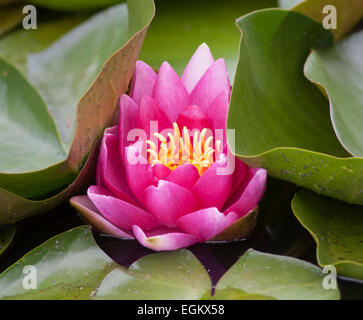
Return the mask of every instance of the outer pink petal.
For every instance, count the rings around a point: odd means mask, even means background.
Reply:
[[[197,242],[197,238],[193,235],[181,232],[176,229],[170,229],[166,228],[157,230],[153,230],[149,232],[145,233],[138,225],[134,225],[133,230],[135,237],[142,245],[146,247],[156,251],[175,250],[182,248],[188,247]]]
[[[229,91],[225,89],[224,89],[217,95],[215,99],[211,102],[207,115],[211,123],[213,129],[221,129],[225,130],[226,129],[227,121],[227,117],[229,105]]]
[[[153,135],[154,132],[160,132],[165,129],[172,128],[172,123],[162,109],[153,98],[143,95],[140,102],[139,113],[139,122],[141,129],[145,130],[146,133],[149,138]],[[150,131],[151,121],[157,122],[157,127],[155,131],[151,133]]]
[[[193,104],[198,105],[208,116],[210,106],[213,101],[222,90],[227,90],[229,95],[230,90],[230,86],[226,67],[224,59],[217,59],[214,63],[206,72],[197,84],[193,90],[190,96]]]
[[[233,212],[230,213],[226,216],[222,213],[216,208],[212,207],[193,212],[182,217],[178,219],[177,223],[177,227],[186,232],[194,235],[198,237],[198,241],[205,241],[211,239],[229,226],[238,219],[238,215]]]
[[[237,213],[241,217],[246,214],[251,210],[254,209],[262,197],[264,193],[266,187],[267,173],[265,169],[259,168],[249,168],[246,175],[245,179],[242,184],[233,196],[233,198],[227,202],[228,204],[233,203],[227,207],[227,209],[223,212],[226,214],[233,211]]]
[[[242,183],[245,177],[248,170],[248,166],[243,162],[236,157],[235,158],[235,169],[233,174],[232,187],[230,194],[233,194]]]
[[[140,100],[142,95],[146,95],[151,96],[154,88],[154,86],[157,76],[156,72],[148,65],[142,61],[137,61],[135,68],[131,90],[131,98],[138,104],[140,104]]]
[[[138,116],[139,108],[137,104],[127,95],[123,94],[120,99],[120,104],[119,127],[119,138],[120,154],[122,159],[124,159],[124,155],[125,149],[130,143],[127,139],[128,134],[131,129],[137,128],[138,124]]]
[[[154,87],[153,96],[164,111],[168,116],[170,120],[175,121],[180,112],[187,106],[190,105],[190,100],[189,95],[183,84],[180,79],[176,73],[172,68],[169,63],[165,62],[161,65],[156,82]]]
[[[171,172],[166,179],[168,181],[172,182],[181,186],[191,191],[193,187],[200,177],[199,173],[197,169],[194,165],[190,164],[184,164],[171,171]]]
[[[101,182],[111,191],[120,198],[128,202],[136,204],[136,202],[128,185],[126,181],[125,169],[122,163],[119,152],[118,141],[118,137],[109,129],[107,129],[103,137],[98,161],[98,170]]]
[[[154,183],[154,175],[152,167],[148,164],[147,160],[143,156],[143,149],[145,145],[143,141],[139,141],[126,148],[126,155],[124,163],[126,171],[127,182],[131,189],[134,195],[138,200],[142,202],[143,197],[143,193],[146,188]],[[141,160],[137,163],[137,159],[133,159],[137,156]]]
[[[106,234],[122,238],[133,238],[133,236],[117,227],[104,218],[99,212],[97,208],[96,208],[88,197],[89,196],[75,196],[70,199],[71,205],[81,212],[82,216],[93,226],[99,231]]]
[[[218,168],[222,168],[225,166],[217,161],[211,165],[208,169],[199,179],[193,187],[192,191],[199,201],[200,207],[205,208],[212,207],[216,207],[220,210],[229,196],[232,184],[232,174],[226,175],[219,175],[217,171]]]
[[[196,129],[200,131],[204,128],[211,128],[211,125],[209,119],[197,105],[191,105],[187,107],[179,114],[179,115],[177,119],[177,124],[181,130],[184,126],[188,128],[186,129],[192,130]]]
[[[197,209],[197,200],[191,191],[169,181],[159,180],[157,187],[153,186],[149,186],[144,193],[144,202],[148,211],[160,221],[160,223],[168,227],[174,227],[178,218]]]
[[[202,43],[195,52],[192,57],[189,61],[182,75],[181,79],[186,89],[190,93],[206,71],[214,63],[214,59],[208,46],[204,43]]]
[[[106,219],[116,226],[123,229],[131,230],[132,225],[136,224],[143,228],[147,230],[152,229],[160,225],[154,217],[144,210],[129,203],[114,197],[105,189],[101,187],[97,186],[90,186],[87,192],[88,196],[96,207]]]

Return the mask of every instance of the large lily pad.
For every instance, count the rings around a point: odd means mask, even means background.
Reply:
[[[128,6],[123,4],[107,9],[74,29],[55,42],[44,51],[28,55],[26,75],[32,84],[36,86],[48,109],[54,118],[61,137],[60,143],[64,150],[63,160],[33,172],[23,167],[17,168],[19,155],[22,150],[13,150],[12,154],[9,153],[7,159],[13,159],[10,164],[2,166],[1,171],[12,165],[12,171],[0,174],[0,188],[7,190],[1,193],[0,198],[18,208],[27,206],[24,197],[33,200],[40,200],[56,194],[58,199],[63,198],[63,193],[57,194],[61,188],[73,181],[104,129],[112,123],[113,116],[118,104],[118,97],[127,90],[144,36],[154,13],[153,0],[138,0],[130,2]],[[39,146],[33,141],[29,142],[28,136],[24,135],[21,140],[36,153]],[[38,126],[34,116],[28,118],[28,126],[33,127]],[[37,213],[40,207],[37,202],[35,206],[28,207],[27,212]],[[59,202],[52,198],[41,204],[49,209],[51,203]],[[0,216],[9,214],[7,207],[1,207]],[[14,135],[17,131],[17,126],[10,126],[14,132],[8,132],[7,137]],[[54,181],[61,181],[57,184],[45,183],[51,176]],[[25,106],[31,114],[33,106],[28,103]],[[14,110],[14,106],[5,105],[4,108]],[[27,163],[36,165],[29,158]],[[18,100],[24,92],[18,92]],[[87,69],[82,67],[87,61]],[[62,100],[64,105],[56,104]],[[42,191],[38,188],[43,184]],[[94,34],[100,33],[100,37]]]
[[[23,72],[26,77],[27,73],[27,60],[29,54],[36,53],[43,51],[63,35],[68,32],[77,25],[89,18],[90,14],[79,14],[71,15],[59,19],[48,21],[38,21],[37,29],[26,30],[21,28],[10,33],[0,39],[0,56],[2,57],[12,64],[18,69]]]
[[[208,44],[215,58],[223,57],[226,61],[227,68],[231,79],[233,79],[238,53],[239,34],[235,27],[235,19],[251,11],[268,7],[276,7],[276,0],[245,0],[241,1],[229,0],[220,1],[218,0],[186,0],[182,1],[174,0],[159,0],[157,3],[157,13],[145,40],[140,56],[140,58],[156,69],[158,69],[163,61],[168,61],[179,74],[181,75],[188,61],[193,53],[200,44],[204,42]]]
[[[268,254],[249,249],[227,272],[220,280],[217,284],[214,299],[229,299],[233,297],[241,299],[276,299],[287,300],[291,299],[298,300],[329,300],[340,299],[340,294],[338,289],[327,290],[323,288],[322,283],[324,277],[326,276],[321,269],[307,262],[290,257]]]
[[[363,204],[363,159],[351,158],[339,142],[331,125],[328,102],[317,88],[304,77],[302,67],[312,47],[325,47],[332,44],[331,34],[315,21],[298,13],[277,9],[269,9],[247,15],[238,20],[238,24],[243,32],[240,49],[240,57],[237,68],[228,117],[228,127],[236,130],[236,140],[235,153],[244,161],[254,166],[261,166],[267,169],[270,175],[287,180],[320,193],[353,203]]]
[[[363,30],[349,36],[338,43],[334,47],[323,50],[313,51],[309,56],[304,67],[304,73],[313,82],[324,87],[329,98],[331,111],[331,118],[337,136],[344,147],[353,155],[357,157],[363,157],[363,131],[362,127],[363,111],[363,62],[362,58],[363,54]]]
[[[0,299],[80,299],[89,299],[108,272],[115,267],[114,263],[103,251],[98,248],[93,239],[92,233],[90,228],[86,226],[82,226],[66,232],[60,235],[50,239],[40,246],[31,251],[15,264],[7,269],[0,276]],[[24,289],[23,283],[26,269],[24,271],[24,266],[33,266],[36,271],[36,289]]]
[[[336,267],[338,274],[345,276],[356,278],[363,279],[363,206],[351,205],[326,197],[320,196],[308,190],[303,190],[298,192],[292,202],[292,208],[295,215],[304,227],[311,233],[317,244],[317,258],[318,262],[321,266],[332,265]]]
[[[113,270],[106,276],[97,290],[95,297],[97,299],[157,300],[180,299],[198,299],[202,298],[206,291],[211,291],[211,281],[207,272],[202,265],[190,251],[186,250],[180,250],[173,252],[168,252],[148,255],[140,259],[134,263],[127,269],[121,267]]]

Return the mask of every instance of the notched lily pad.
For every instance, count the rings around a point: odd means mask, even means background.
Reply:
[[[267,9],[247,15],[238,20],[238,24],[243,32],[240,49],[240,55],[235,78],[228,117],[228,127],[236,130],[236,141],[235,153],[245,162],[253,166],[266,168],[271,176],[289,181],[311,189],[319,193],[357,204],[363,204],[363,159],[350,157],[349,153],[343,148],[336,136],[331,123],[328,102],[318,89],[304,77],[302,67],[312,47],[324,48],[332,44],[332,38],[329,30],[324,30],[320,24],[298,13],[277,9]]]
[[[363,111],[363,62],[362,58],[363,54],[363,31],[355,33],[344,39],[331,48],[323,50],[314,50],[309,56],[304,67],[304,72],[307,78],[319,86],[322,86],[326,92],[330,102],[330,110],[332,122],[337,136],[344,147],[354,156],[359,157],[363,157],[363,131],[362,127]]]
[[[32,250],[15,264],[11,266],[0,275],[0,299],[30,299],[34,300],[39,299],[89,299],[106,274],[116,266],[113,262],[96,244],[92,235],[91,228],[87,226],[82,226],[68,231],[50,239],[40,246]],[[31,274],[26,272],[25,266],[32,266],[35,268],[29,269],[35,276],[36,288],[24,289],[23,283],[26,282],[29,287],[35,284],[25,278],[28,274],[29,278]]]
[[[317,244],[317,258],[318,262],[321,266],[332,265],[336,267],[338,274],[349,277],[363,279],[363,206],[352,205],[326,197],[320,196],[308,190],[302,190],[297,193],[292,202],[292,208],[295,215],[301,223],[312,235]]]
[[[0,197],[19,208],[26,208],[26,213],[20,213],[22,217],[50,208],[71,191],[66,189],[59,193],[60,186],[43,182],[50,177],[55,181],[60,181],[63,188],[71,183],[81,168],[104,129],[112,123],[119,96],[127,90],[146,31],[154,14],[154,5],[152,0],[136,0],[110,8],[98,14],[77,27],[55,42],[44,51],[28,56],[27,61],[28,69],[24,73],[29,81],[35,86],[55,120],[61,137],[58,141],[64,151],[62,161],[34,172],[25,168],[0,176]],[[1,207],[0,212],[0,220],[10,220],[3,215],[12,215],[12,220],[16,219],[15,215],[9,214],[9,207]],[[9,163],[16,163],[19,148],[9,155]],[[35,130],[37,122],[34,116],[28,118],[28,126]],[[31,116],[33,104],[28,103],[23,107],[28,109]],[[10,102],[11,109],[4,105],[5,109],[17,110]],[[12,126],[13,131],[19,134],[18,130]],[[68,86],[72,86],[72,95],[70,92]],[[39,206],[40,202],[28,200],[43,200]],[[86,62],[87,68],[83,68]]]
[[[219,299],[240,298],[244,300],[257,299],[267,300],[274,299],[278,299],[287,300],[291,299],[298,300],[319,300],[340,299],[340,294],[338,289],[332,290],[327,290],[323,288],[322,281],[325,275],[321,269],[307,262],[289,257],[264,253],[249,249],[226,273],[217,284],[214,297]]]
[[[95,299],[159,300],[160,299],[201,299],[205,292],[211,290],[211,281],[207,272],[202,265],[190,251],[186,250],[179,250],[161,253],[151,254],[140,259],[131,265],[128,269],[121,267],[115,269],[107,275],[100,285],[94,298]]]

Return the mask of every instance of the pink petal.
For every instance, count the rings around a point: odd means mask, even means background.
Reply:
[[[233,194],[241,184],[243,181],[245,177],[248,170],[248,166],[236,157],[235,158],[235,169],[233,174],[232,187],[230,194]]]
[[[191,191],[193,187],[200,177],[199,173],[197,169],[194,165],[190,164],[184,164],[171,171],[171,172],[166,179],[168,181],[172,182],[181,186]]]
[[[146,134],[149,138],[152,137],[155,132],[160,132],[165,129],[172,128],[172,123],[162,109],[153,98],[143,95],[140,102],[139,113],[139,122],[141,129],[145,130]],[[157,122],[153,125],[157,124],[157,128],[154,128],[152,126],[153,132],[150,131],[151,121]]]
[[[181,129],[185,126],[187,129],[191,130],[196,129],[200,131],[204,128],[211,128],[209,119],[197,105],[191,105],[187,107],[179,114],[179,115],[177,119],[177,123],[180,129]]]
[[[206,72],[197,84],[193,90],[190,96],[193,104],[197,105],[202,109],[204,113],[208,115],[210,106],[213,101],[223,90],[227,90],[228,94],[230,93],[230,86],[226,67],[224,59],[217,59],[214,63]]]
[[[123,229],[130,230],[135,223],[144,229],[148,230],[156,227],[160,225],[153,216],[144,210],[129,203],[114,197],[110,192],[103,188],[98,186],[90,186],[87,192],[88,196],[96,207],[106,219],[116,226]]]
[[[237,213],[241,217],[246,214],[251,210],[255,208],[258,203],[263,196],[266,186],[267,173],[265,169],[259,168],[249,168],[246,174],[245,179],[242,184],[230,200],[228,201],[227,208],[224,212],[226,214],[233,211]]]
[[[157,180],[164,180],[169,176],[172,171],[167,167],[159,163],[157,163],[151,168],[153,168],[154,178],[155,176]]]
[[[101,175],[100,161],[101,151],[100,153],[96,168],[96,184],[99,185],[104,186],[104,184],[102,180]],[[110,127],[105,129],[104,134],[104,135],[108,134],[112,134],[118,137],[119,131],[119,127],[117,124],[116,126]],[[100,150],[102,150],[102,148],[103,140],[101,144]]]
[[[195,184],[192,191],[199,201],[201,208],[216,207],[220,210],[223,206],[230,193],[231,188],[232,184],[232,174],[224,175],[218,174],[218,168],[222,168],[225,166],[217,161],[211,165],[208,169],[199,179]]]
[[[121,199],[132,203],[137,204],[128,185],[126,179],[125,170],[122,161],[120,157],[118,143],[118,139],[117,135],[113,134],[111,130],[107,129],[103,137],[100,150],[98,162],[98,170],[100,179],[103,185],[107,187],[113,193]],[[100,182],[97,184],[101,184]]]
[[[188,247],[197,242],[197,238],[193,235],[187,234],[180,231],[176,229],[170,229],[166,228],[157,230],[153,230],[149,232],[145,233],[138,225],[133,225],[133,230],[135,237],[142,245],[146,247],[156,251],[175,250],[182,248]]]
[[[96,208],[88,197],[89,196],[75,196],[70,199],[71,205],[76,208],[89,223],[96,228],[99,232],[121,238],[133,238],[133,236],[117,227],[104,218],[99,212],[97,208]]]
[[[153,186],[149,186],[144,193],[144,202],[147,209],[150,213],[160,221],[160,223],[168,227],[174,227],[176,224],[176,220],[183,215],[193,211],[197,208],[197,200],[191,191],[169,181],[159,180],[157,187]]]
[[[237,214],[233,212],[229,213],[226,217],[223,213],[219,212],[217,208],[213,207],[193,212],[189,214],[185,215],[178,219],[177,224],[178,228],[186,232],[194,235],[198,237],[198,241],[205,241],[211,239],[229,226],[239,218]]]
[[[148,65],[142,61],[137,61],[135,68],[131,90],[131,98],[138,104],[140,104],[140,100],[142,95],[146,95],[151,96],[153,91],[155,82],[157,78],[156,72]]]
[[[127,95],[123,94],[120,99],[120,105],[119,128],[119,138],[120,154],[122,159],[124,159],[124,155],[125,149],[130,143],[127,138],[128,138],[128,134],[132,129],[137,128],[138,124],[138,112],[139,108],[137,104]]]
[[[225,89],[224,89],[217,95],[215,99],[211,102],[207,115],[211,123],[213,129],[226,129],[227,121],[227,117],[229,105],[229,91]]]
[[[190,100],[189,95],[180,79],[176,73],[168,63],[164,62],[161,66],[159,71],[157,80],[154,87],[153,96],[164,111],[168,116],[170,120],[175,121],[180,112],[187,106],[190,105]]]
[[[214,63],[214,59],[212,55],[208,46],[204,43],[202,43],[195,52],[192,57],[189,61],[182,75],[181,80],[189,93],[190,93],[206,71]]]
[[[144,150],[145,144],[143,141],[139,141],[126,148],[125,154],[126,154],[124,165],[125,165],[127,181],[135,197],[141,202],[143,198],[143,193],[145,189],[149,186],[153,184],[154,180],[154,175],[152,167],[148,163],[144,157],[145,153]]]

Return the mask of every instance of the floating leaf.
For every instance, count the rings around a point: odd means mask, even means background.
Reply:
[[[48,110],[52,112],[62,138],[61,144],[65,151],[62,160],[35,172],[23,167],[22,171],[0,174],[0,197],[5,198],[6,202],[17,208],[26,208],[27,214],[34,214],[47,208],[63,199],[65,194],[70,195],[70,188],[58,194],[60,185],[65,186],[71,183],[81,168],[104,129],[112,123],[113,116],[118,104],[118,97],[127,90],[144,36],[154,13],[153,0],[138,0],[129,2],[129,8],[123,4],[105,10],[80,25],[62,37],[45,50],[27,57],[27,69],[25,73],[32,84],[36,86],[47,105]],[[4,221],[27,215],[22,213],[16,215],[9,212],[9,207],[1,207],[0,214]],[[2,166],[1,171],[7,170],[18,158],[23,150],[14,148],[13,153],[7,155],[7,159],[12,159],[12,162]],[[31,208],[27,208],[28,201],[24,197],[33,200],[45,200],[45,202],[35,202]],[[21,140],[26,145],[29,141],[29,137],[24,134]],[[24,106],[30,111],[35,107],[28,103]],[[22,91],[18,92],[17,99],[24,99]],[[45,182],[51,178],[59,184]],[[17,109],[12,106],[4,105],[10,110]],[[38,124],[34,121],[28,124],[34,127]],[[53,194],[57,198],[45,199]],[[38,182],[43,179],[43,187]],[[14,124],[13,130],[17,130]]]
[[[26,75],[27,73],[27,60],[29,54],[36,53],[44,50],[59,38],[90,16],[87,14],[78,14],[76,15],[70,15],[66,17],[52,21],[43,22],[39,21],[37,25],[37,29],[31,29],[27,30],[23,29],[19,29],[14,31],[0,39],[0,56],[5,58],[9,62],[15,66]]]
[[[205,269],[190,251],[186,250],[179,250],[162,253],[152,254],[144,257],[135,262],[127,269],[122,267],[115,269],[108,274],[102,282],[97,291],[94,299],[99,299],[156,300],[163,299],[167,300],[172,299],[200,299],[206,292],[211,290],[211,281]]]
[[[321,86],[325,89],[329,98],[331,111],[331,119],[337,135],[343,146],[353,155],[357,157],[363,157],[363,131],[362,127],[363,111],[363,59],[363,30],[351,35],[331,48],[314,51],[309,55],[304,67],[304,72],[308,79]]]
[[[321,269],[307,262],[290,257],[268,254],[249,249],[226,273],[217,284],[214,298],[219,299],[228,299],[232,297],[238,297],[244,300],[255,299],[309,300],[340,299],[339,290],[327,290],[323,288],[322,283],[324,277],[326,276]]]
[[[302,67],[312,47],[322,48],[332,43],[330,32],[324,29],[316,22],[298,13],[275,9],[269,9],[248,14],[237,21],[243,32],[240,49],[240,57],[237,68],[228,117],[228,128],[236,129],[235,152],[244,161],[254,166],[266,168],[271,176],[289,181],[311,189],[319,193],[331,196],[352,203],[363,204],[363,159],[351,158],[340,144],[331,125],[328,102],[317,88],[304,77]]]
[[[320,196],[308,190],[302,190],[297,193],[292,202],[293,211],[295,215],[301,223],[313,236],[317,244],[317,258],[320,266],[332,265],[336,267],[338,274],[355,278],[363,279],[363,206],[351,205],[326,197]]]
[[[0,275],[0,299],[30,299],[34,300],[39,299],[89,299],[106,274],[115,266],[114,262],[95,244],[90,227],[86,226],[82,226],[61,234],[55,237],[50,239],[40,246],[32,250],[15,264],[11,266]],[[36,285],[36,289],[24,289],[23,282],[26,282],[26,271],[25,266],[31,266],[35,268],[29,271],[35,273]]]
[[[15,236],[16,232],[16,228],[15,225],[10,226],[12,227],[8,227],[2,228],[0,230],[0,256],[2,255],[9,246],[13,240]]]
[[[245,0],[241,1],[229,0],[220,1],[218,0],[185,0],[181,2],[176,0],[159,0],[157,3],[157,14],[149,30],[140,55],[140,59],[150,64],[153,68],[158,69],[163,61],[168,61],[179,74],[181,75],[190,57],[199,45],[204,42],[208,44],[216,58],[224,57],[231,78],[233,80],[238,54],[239,35],[235,26],[235,19],[249,12],[259,9],[276,6],[276,0]]]

